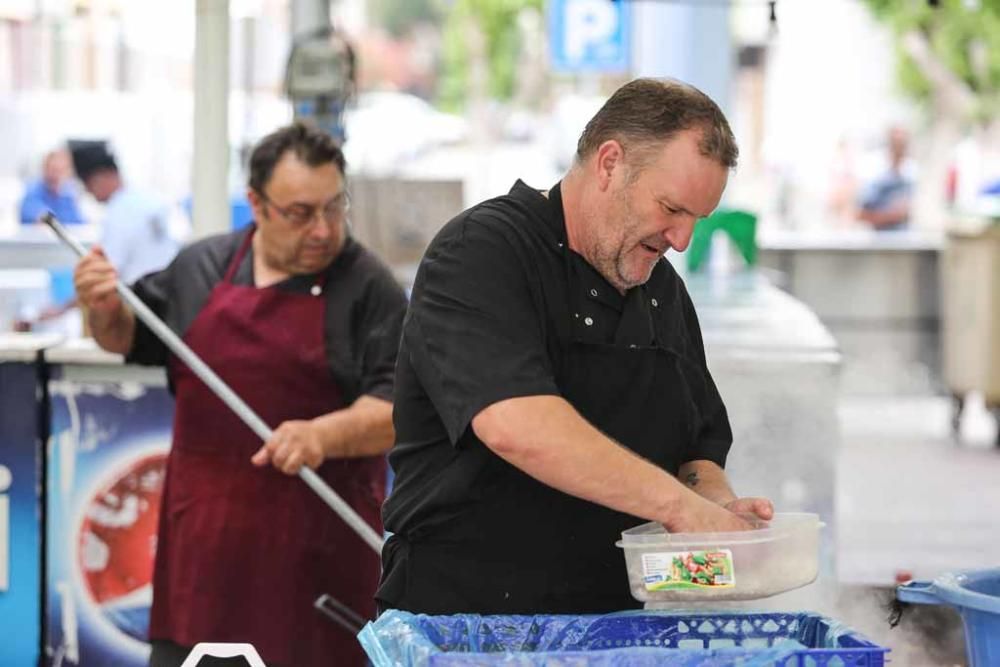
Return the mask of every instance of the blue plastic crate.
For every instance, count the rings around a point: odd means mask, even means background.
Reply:
[[[883,667],[888,649],[876,645],[836,621],[811,613],[700,613],[636,611],[602,615],[568,616],[481,616],[475,615],[429,616],[391,610],[364,628],[358,637],[375,667],[408,666],[448,667],[453,665],[514,666],[544,665],[606,667],[731,667]]]

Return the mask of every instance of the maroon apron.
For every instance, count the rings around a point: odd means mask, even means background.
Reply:
[[[266,662],[291,667],[364,664],[364,657],[356,638],[329,621],[312,607],[317,597],[326,592],[366,618],[375,618],[374,595],[379,576],[379,556],[299,479],[272,468],[254,468],[249,459],[262,444],[259,438],[179,360],[172,358],[168,369],[177,394],[173,438],[164,486],[155,563],[150,637],[189,646],[202,642],[250,642]],[[324,347],[325,297],[321,278],[309,294],[231,284],[233,277],[252,240],[250,232],[183,339],[273,429],[285,420],[313,418],[344,407],[343,394],[331,374]],[[379,509],[384,498],[386,466],[384,456],[325,461],[316,472],[378,532],[383,531]]]

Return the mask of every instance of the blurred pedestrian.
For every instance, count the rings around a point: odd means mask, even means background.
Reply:
[[[100,246],[123,280],[130,283],[147,274],[162,269],[174,258],[181,246],[180,234],[171,225],[172,209],[164,200],[153,194],[125,184],[113,155],[104,141],[73,141],[69,143],[75,170],[87,191],[100,202],[106,204],[100,240]]]
[[[19,212],[20,221],[24,224],[36,222],[41,215],[51,210],[61,222],[69,224],[83,223],[84,219],[79,210],[77,203],[78,194],[72,182],[72,169],[69,152],[64,148],[57,148],[46,153],[43,160],[41,177],[29,184],[21,201]]]
[[[902,230],[908,227],[914,180],[912,173],[912,166],[907,159],[909,147],[909,133],[901,126],[894,126],[889,129],[887,137],[887,155],[888,161],[863,188],[859,204],[858,218],[878,231]]]

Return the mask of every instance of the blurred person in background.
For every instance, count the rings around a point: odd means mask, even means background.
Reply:
[[[19,215],[21,224],[36,223],[44,213],[51,212],[60,220],[68,224],[79,224],[85,222],[77,203],[78,192],[72,178],[73,174],[70,153],[64,146],[47,152],[42,160],[42,177],[29,185],[20,204]],[[37,312],[23,313],[13,323],[14,331],[31,331],[41,327],[54,327],[74,335],[78,320],[60,322],[56,321],[75,307],[77,299],[65,293],[65,289],[70,286],[70,272],[64,268],[50,269],[53,302]]]
[[[177,406],[162,502],[154,572],[150,630],[152,667],[177,667],[199,642],[245,642],[253,644],[268,665],[307,667],[366,664],[356,637],[329,621],[312,607],[319,595],[328,594],[366,618],[375,618],[374,594],[379,574],[379,556],[296,476],[302,465],[312,468],[379,533],[382,529],[379,511],[386,492],[386,452],[392,444],[393,372],[406,296],[382,262],[348,235],[344,157],[333,138],[312,126],[296,123],[264,137],[251,154],[248,196],[256,221],[248,227],[191,244],[164,270],[141,278],[133,289],[275,432],[265,444],[162,344],[116,295],[116,272],[101,249],[93,249],[77,266],[75,281],[80,300],[89,310],[90,331],[101,346],[136,363],[166,366]]]
[[[41,177],[28,186],[20,204],[20,221],[24,224],[36,222],[42,214],[51,211],[61,221],[68,224],[76,224],[85,222],[77,204],[77,192],[72,181],[72,167],[69,153],[64,147],[47,152],[43,160]]]
[[[878,231],[896,231],[908,228],[914,182],[913,167],[908,158],[909,134],[905,129],[899,126],[893,126],[888,130],[885,161],[874,176],[863,186],[859,202],[858,219],[866,223]]]
[[[578,141],[575,161],[562,180],[543,192],[517,181],[508,194],[472,207],[445,225],[426,251],[416,276],[399,351],[394,418],[397,439],[389,458],[397,477],[384,511],[386,528],[393,533],[383,548],[383,576],[377,597],[382,608],[432,614],[568,614],[603,613],[642,606],[631,595],[621,550],[614,545],[622,531],[649,520],[662,523],[671,532],[746,530],[773,516],[772,502],[763,498],[740,498],[731,490],[724,467],[733,437],[726,409],[708,370],[697,316],[683,282],[663,254],[687,248],[696,222],[716,210],[738,152],[729,124],[716,104],[699,90],[675,80],[638,79],[620,88],[591,119]]]
[[[857,179],[854,155],[850,141],[845,137],[841,137],[836,144],[829,167],[828,178],[828,190],[826,200],[826,208],[833,221],[848,226],[854,224],[857,212]]]
[[[75,171],[87,191],[99,202],[106,205],[101,223],[100,248],[125,282],[130,283],[147,274],[163,268],[172,260],[179,250],[186,231],[177,224],[177,210],[159,197],[124,183],[115,159],[104,141],[70,141],[70,147]]]

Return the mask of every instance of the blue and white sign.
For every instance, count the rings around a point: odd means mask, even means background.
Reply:
[[[0,665],[38,665],[41,631],[41,535],[40,524],[41,504],[39,489],[41,484],[40,465],[41,445],[39,431],[40,419],[38,371],[34,363],[0,362],[0,627],[4,637],[0,644]]]
[[[147,638],[152,592],[152,578],[161,495],[171,435],[173,401],[165,387],[95,377],[86,381],[65,379],[66,366],[50,366],[50,431],[47,488],[48,496],[45,655],[45,665],[52,667],[112,665],[119,667],[147,667],[150,649]]]
[[[629,66],[630,32],[630,9],[628,0],[550,0],[548,22],[552,65],[555,70],[566,72],[601,72],[605,73],[626,72]]]

